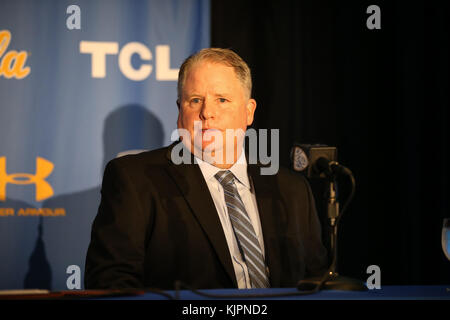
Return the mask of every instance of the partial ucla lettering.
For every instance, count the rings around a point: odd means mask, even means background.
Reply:
[[[8,79],[12,78],[21,79],[25,78],[31,71],[30,67],[26,66],[26,62],[29,54],[25,51],[21,51],[11,50],[8,53],[7,50],[11,41],[11,35],[10,31],[6,30],[0,30],[0,77],[3,76]]]

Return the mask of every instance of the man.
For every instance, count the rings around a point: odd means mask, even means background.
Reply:
[[[110,160],[105,170],[102,186],[102,197],[97,216],[92,227],[92,235],[86,261],[85,288],[137,288],[148,287],[172,290],[177,280],[196,288],[235,288],[294,287],[303,277],[320,275],[326,269],[326,251],[321,242],[320,226],[310,188],[306,179],[282,167],[276,175],[262,175],[259,165],[247,163],[247,157],[242,147],[243,139],[242,134],[253,121],[256,103],[251,97],[251,75],[247,64],[232,50],[211,48],[204,49],[187,59],[180,68],[178,87],[178,127],[182,141],[165,148]],[[179,163],[175,149],[190,155],[194,163]],[[235,133],[230,139],[227,130]]]

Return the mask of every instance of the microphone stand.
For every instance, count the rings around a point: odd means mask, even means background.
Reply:
[[[360,280],[339,275],[337,271],[337,240],[338,224],[340,219],[339,210],[339,203],[337,198],[335,173],[331,170],[326,174],[327,178],[327,213],[330,230],[330,250],[333,258],[330,266],[327,271],[327,274],[320,277],[314,277],[300,280],[297,286],[298,290],[312,290],[316,288],[319,290],[321,289],[330,290],[342,290],[363,291],[368,290],[364,283]],[[353,180],[353,177],[348,169],[348,171]]]

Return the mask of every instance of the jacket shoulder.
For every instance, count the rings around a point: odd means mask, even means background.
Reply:
[[[309,186],[308,180],[306,178],[302,173],[294,171],[294,170],[286,168],[287,167],[280,166],[279,170],[277,174],[277,179],[292,187],[298,186],[305,187]]]
[[[141,168],[145,166],[151,165],[158,166],[164,165],[168,163],[167,154],[169,147],[164,147],[162,148],[156,149],[149,151],[142,152],[137,154],[132,154],[119,157],[113,159],[109,161],[107,166],[113,166],[123,168],[136,169]]]

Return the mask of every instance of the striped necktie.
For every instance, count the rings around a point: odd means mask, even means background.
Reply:
[[[217,172],[215,177],[223,187],[224,191],[225,201],[230,220],[237,240],[240,251],[247,266],[250,278],[252,288],[263,288],[270,287],[269,281],[266,272],[266,267],[260,246],[253,227],[236,187],[234,180],[236,180],[232,172],[227,170]]]

